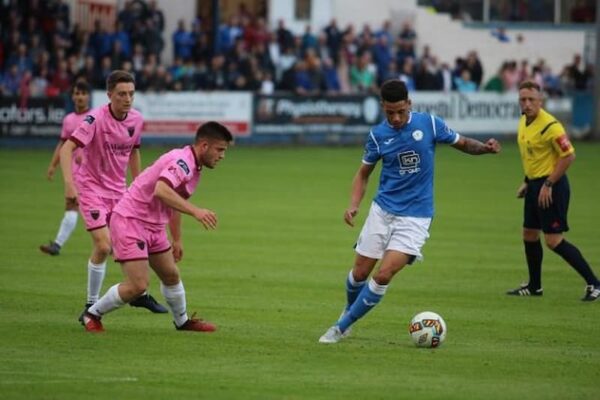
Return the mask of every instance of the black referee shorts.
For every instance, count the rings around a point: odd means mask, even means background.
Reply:
[[[541,230],[545,233],[560,233],[569,231],[567,216],[570,197],[570,188],[567,176],[565,175],[555,183],[552,188],[552,203],[549,208],[543,209],[538,205],[538,201],[539,193],[547,177],[530,180],[528,184],[524,202],[524,228]]]

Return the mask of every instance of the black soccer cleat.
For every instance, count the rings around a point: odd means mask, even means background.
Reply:
[[[81,313],[78,319],[78,320],[81,324],[85,326],[84,317],[88,310],[93,304],[94,303],[86,303],[84,307],[84,309]]]
[[[140,307],[145,308],[154,313],[168,313],[167,308],[162,305],[155,300],[150,294],[145,294],[130,302],[129,304],[134,307]]]
[[[543,294],[543,289],[541,288],[533,289],[529,287],[528,283],[523,283],[517,288],[506,292],[507,295],[522,296],[542,296]]]
[[[46,245],[42,245],[38,247],[42,252],[50,255],[55,256],[59,255],[60,253],[61,246],[56,243],[57,242],[51,241]]]
[[[599,298],[600,298],[600,285],[587,285],[585,289],[585,294],[583,298],[580,300],[588,302],[595,301]]]

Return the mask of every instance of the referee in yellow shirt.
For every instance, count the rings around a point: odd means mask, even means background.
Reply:
[[[600,296],[600,282],[578,248],[564,238],[562,233],[568,231],[567,215],[570,195],[570,189],[566,171],[575,159],[575,152],[562,124],[542,108],[542,93],[539,85],[532,81],[523,81],[519,87],[519,102],[522,114],[518,128],[518,143],[525,175],[525,180],[518,190],[517,197],[524,198],[524,211],[523,234],[525,252],[529,273],[529,282],[506,293],[510,295],[523,296],[541,296],[543,292],[541,281],[543,250],[540,240],[540,231],[543,231],[546,245],[565,260],[586,282],[584,301],[596,301]]]

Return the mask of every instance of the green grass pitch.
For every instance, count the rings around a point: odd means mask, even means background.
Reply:
[[[54,236],[63,212],[61,175],[50,184],[44,177],[51,150],[0,150],[1,209],[0,214],[0,399],[405,399],[593,399],[600,391],[600,304],[582,304],[584,282],[557,256],[545,248],[543,278],[544,298],[510,298],[503,293],[527,277],[520,236],[521,202],[514,197],[522,176],[516,145],[504,142],[504,152],[497,156],[472,157],[444,146],[438,148],[436,171],[436,216],[424,251],[425,259],[397,275],[381,304],[355,326],[353,336],[336,345],[320,345],[316,340],[335,321],[344,303],[344,280],[353,262],[353,246],[377,184],[378,170],[373,177],[354,230],[343,223],[342,215],[348,203],[350,184],[362,156],[362,148],[264,148],[232,147],[216,170],[207,171],[192,201],[218,212],[219,228],[211,233],[184,216],[184,259],[180,264],[190,310],[220,325],[214,335],[174,331],[170,315],[155,315],[129,306],[104,317],[105,334],[86,334],[76,320],[85,301],[86,264],[91,242],[81,223],[59,257],[43,256],[36,247]],[[599,144],[576,143],[578,158],[570,172],[572,191],[569,237],[600,274]],[[441,349],[415,349],[406,330],[412,315],[428,309],[442,314],[448,325],[448,335]],[[103,290],[121,279],[120,267],[111,260]],[[164,149],[142,149],[144,164],[154,160]],[[157,279],[153,274],[150,291],[162,302]]]

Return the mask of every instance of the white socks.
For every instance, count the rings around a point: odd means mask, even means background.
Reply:
[[[161,282],[160,286],[161,292],[165,298],[167,303],[171,310],[173,314],[175,323],[178,328],[185,323],[188,319],[186,308],[185,290],[181,280],[177,285],[167,286]]]
[[[87,296],[87,303],[94,303],[98,300],[100,292],[104,278],[106,269],[106,261],[100,264],[94,264],[90,259],[88,262],[88,273]]]
[[[78,211],[69,210],[64,212],[64,216],[62,220],[56,237],[54,241],[57,244],[62,247],[68,239],[74,230],[76,226],[78,217]]]
[[[118,291],[119,283],[110,288],[105,295],[101,298],[93,305],[88,309],[88,312],[94,315],[101,317],[105,314],[118,308],[125,304],[120,297]]]
[[[377,283],[374,279],[370,279],[368,285],[369,289],[374,293],[380,296],[383,296],[386,292],[388,288],[389,285],[381,285]]]

